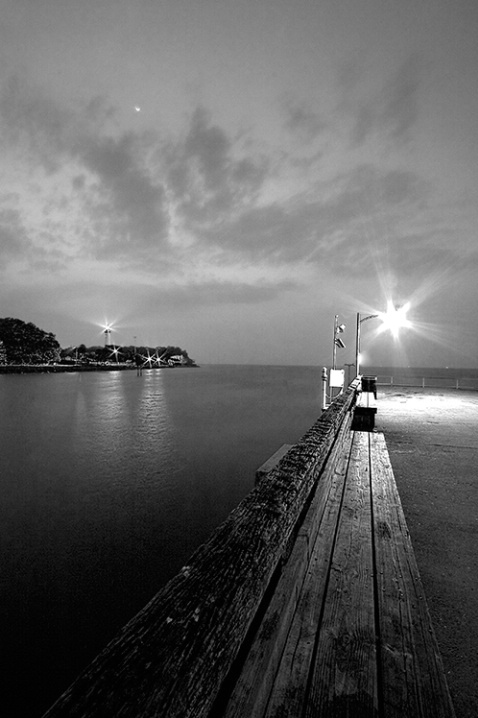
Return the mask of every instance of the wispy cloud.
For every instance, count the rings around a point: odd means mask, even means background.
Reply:
[[[161,157],[161,161],[166,161],[168,186],[174,197],[178,214],[190,230],[194,230],[205,222],[212,224],[222,223],[225,216],[235,215],[251,205],[257,197],[268,173],[269,163],[266,157],[241,151],[240,141],[235,141],[218,125],[213,124],[207,112],[202,108],[198,108],[193,114],[188,128],[184,136],[174,143],[170,144],[165,156]]]
[[[355,160],[323,176],[319,161],[305,184],[296,184],[291,168],[301,152],[256,143],[248,134],[233,134],[217,123],[204,107],[198,107],[174,136],[119,129],[114,109],[99,96],[82,108],[64,108],[17,78],[9,81],[0,97],[0,115],[5,148],[21,157],[36,178],[36,189],[22,187],[27,199],[7,202],[0,216],[3,265],[15,256],[27,258],[31,265],[60,271],[73,261],[112,263],[124,272],[141,271],[145,277],[154,273],[166,287],[165,279],[177,277],[176,299],[186,290],[200,302],[228,293],[232,301],[254,297],[255,301],[266,301],[275,287],[285,289],[280,268],[288,268],[292,283],[300,281],[300,273],[306,265],[332,269],[354,278],[363,271],[373,254],[375,262],[392,263],[399,274],[420,265],[431,246],[432,226],[422,227],[433,187],[412,170]],[[359,98],[360,73],[343,74],[343,86],[355,87],[354,143],[384,134],[400,142],[412,128],[417,116],[417,87],[418,61],[413,57],[370,99]],[[287,129],[311,142],[331,127],[305,104],[288,99],[285,104]],[[455,253],[444,241],[436,262]],[[323,160],[333,166],[334,146],[330,142]],[[269,283],[262,281],[256,267],[272,270]],[[276,197],[275,186],[286,187]]]
[[[284,98],[283,105],[285,113],[285,126],[288,131],[303,142],[309,145],[329,128],[329,123],[325,121],[323,117],[313,110],[305,100],[298,100],[288,96]]]
[[[19,258],[30,249],[30,244],[27,232],[22,221],[21,214],[17,209],[10,207],[0,207],[0,267],[4,269],[10,260]]]
[[[351,141],[354,146],[360,146],[369,139],[386,139],[393,143],[403,143],[411,138],[411,132],[419,117],[419,97],[421,70],[421,62],[418,54],[412,54],[390,76],[380,74],[379,86],[368,81],[366,68],[360,63],[343,65],[339,75],[343,93],[343,99],[338,110],[345,110],[352,118]]]
[[[232,256],[250,261],[266,261],[275,264],[309,261],[335,265],[335,256],[339,251],[344,270],[354,274],[363,267],[356,257],[344,255],[345,248],[357,246],[359,256],[370,242],[381,247],[383,231],[397,237],[404,217],[409,218],[420,211],[427,199],[428,187],[415,173],[402,170],[380,170],[372,165],[360,165],[348,173],[339,175],[329,181],[318,184],[313,197],[309,192],[291,197],[288,201],[253,206],[234,218],[226,219],[217,226],[197,229],[203,243],[212,243]]]
[[[36,166],[39,162],[45,171],[52,173],[58,170],[63,156],[68,153],[69,135],[75,117],[70,111],[54,102],[50,96],[18,76],[12,76],[5,83],[0,93],[0,108],[1,134],[3,147],[8,149],[15,148],[16,152],[21,152],[25,160]]]
[[[74,149],[75,157],[89,174],[89,183],[82,177],[75,176],[72,187],[90,218],[92,228],[90,249],[93,255],[101,259],[143,256],[160,249],[167,239],[169,227],[169,215],[163,185],[152,178],[141,152],[137,138],[130,132],[117,138],[83,135]]]
[[[85,108],[76,112],[61,107],[50,98],[17,77],[9,80],[0,97],[0,115],[4,145],[10,154],[15,153],[15,161],[26,161],[26,172],[44,172],[43,178],[38,178],[44,211],[58,205],[58,193],[52,202],[52,183],[61,177],[61,193],[64,203],[69,203],[69,212],[64,209],[65,218],[76,212],[83,217],[74,230],[78,243],[77,254],[89,254],[100,259],[122,259],[155,252],[163,245],[168,233],[169,217],[163,185],[151,176],[146,159],[141,135],[114,132],[106,125],[113,113],[98,97]],[[63,230],[73,231],[70,223],[66,220]],[[23,209],[27,215],[29,209],[26,203]],[[43,221],[51,223],[51,217],[45,217]],[[33,196],[30,209],[36,200]]]

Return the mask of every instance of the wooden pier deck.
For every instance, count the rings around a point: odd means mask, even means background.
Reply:
[[[436,718],[454,715],[452,706],[418,571],[393,475],[383,434],[349,430],[340,454],[328,465],[285,568],[229,698],[218,714],[228,718],[290,716],[379,716],[384,718],[426,716]]]
[[[454,713],[383,434],[351,429],[357,389],[354,385],[328,409],[299,443],[290,449],[174,579],[136,616],[45,714],[49,718],[110,716],[180,718],[275,718],[294,717],[452,718]]]

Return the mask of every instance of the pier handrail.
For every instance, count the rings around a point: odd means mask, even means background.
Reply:
[[[91,718],[108,715],[138,717],[158,715],[182,718],[207,716],[218,698],[254,622],[264,609],[268,592],[280,573],[280,568],[312,497],[314,488],[344,420],[354,407],[359,383],[357,378],[322,414],[300,441],[289,450],[279,463],[251,492],[193,555],[189,563],[127,624],[46,713],[45,718],[84,716]]]

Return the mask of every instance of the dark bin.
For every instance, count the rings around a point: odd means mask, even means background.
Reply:
[[[362,376],[362,392],[368,392],[373,393],[376,400],[377,396],[377,377],[369,376]]]
[[[374,431],[375,423],[375,417],[377,410],[375,407],[368,407],[356,406],[354,410],[351,429],[355,431],[367,431],[371,432]]]

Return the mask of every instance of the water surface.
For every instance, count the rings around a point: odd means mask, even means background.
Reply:
[[[39,717],[116,632],[177,572],[196,548],[253,487],[255,471],[282,443],[295,443],[320,415],[320,368],[297,367],[219,366],[199,368],[146,371],[139,378],[134,371],[62,374],[0,375],[0,478],[2,489],[0,516],[2,583],[1,645],[4,662],[5,705],[18,706],[9,716]]]

